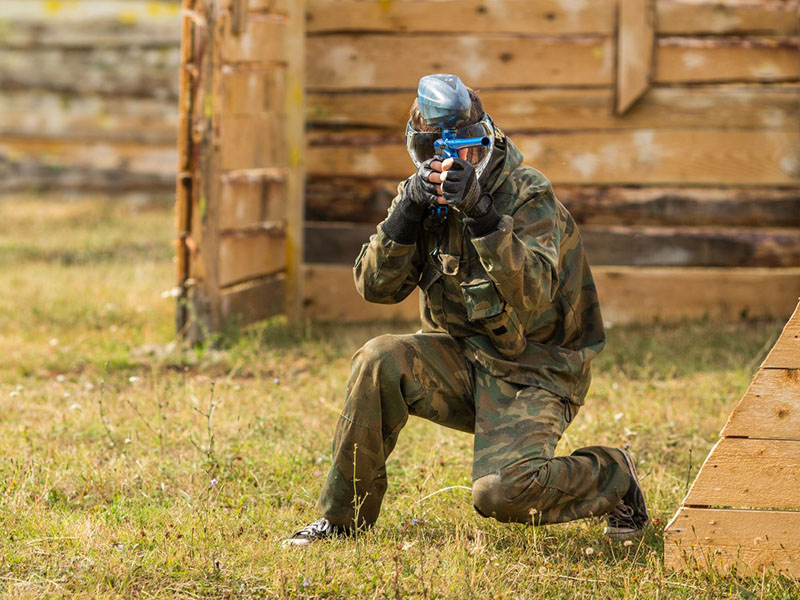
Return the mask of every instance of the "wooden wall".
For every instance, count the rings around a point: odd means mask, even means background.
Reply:
[[[527,163],[540,169],[553,181],[556,193],[580,223],[590,261],[595,265],[606,316],[622,322],[650,307],[665,317],[772,313],[787,316],[800,292],[800,68],[797,3],[793,1],[594,0],[588,3],[563,0],[489,2],[482,0],[316,1],[307,9],[308,95],[309,150],[307,202],[306,258],[317,281],[347,276],[334,265],[348,265],[395,193],[396,182],[413,171],[403,145],[402,132],[418,78],[429,72],[454,72],[480,91],[487,110],[522,149]],[[762,302],[737,288],[773,289],[778,296]],[[321,303],[315,308],[339,317],[348,311]],[[647,294],[668,293],[661,306]],[[416,310],[409,300],[407,315]]]
[[[523,150],[527,162],[551,177],[557,194],[579,221],[601,290],[606,317],[617,322],[653,316],[787,314],[800,292],[800,68],[796,0],[537,0],[392,0],[306,0],[306,19],[307,165],[304,300],[308,313],[322,317],[414,316],[415,300],[394,308],[362,305],[351,288],[349,268],[360,245],[384,214],[398,182],[413,168],[403,147],[402,132],[418,78],[429,72],[452,71],[481,91],[487,109]],[[24,188],[173,191],[177,152],[181,9],[179,0],[3,0],[0,4],[0,168],[4,191]],[[258,151],[259,139],[271,134],[232,116],[252,112],[252,97],[227,93],[228,129],[241,126],[225,151],[229,157]],[[230,210],[221,219],[259,210],[255,223],[272,222],[286,208],[263,204],[271,184],[242,184],[253,194],[229,191]],[[286,15],[290,3],[274,0],[249,0],[249,11],[261,29],[251,40],[268,53],[281,38],[270,33],[266,14]],[[222,230],[234,230],[242,223],[224,222]],[[244,75],[235,74],[239,86],[250,86]],[[743,290],[771,290],[769,297]]]
[[[132,189],[165,192],[173,191],[175,177],[180,25],[180,0],[1,0],[0,7],[0,173],[2,192],[26,188],[50,189],[101,190],[117,193]]]

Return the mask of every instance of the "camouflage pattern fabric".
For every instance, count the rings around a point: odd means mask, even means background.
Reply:
[[[625,492],[630,478],[620,451],[599,447],[583,448],[569,457],[553,458],[553,451],[570,417],[583,404],[590,382],[590,363],[605,341],[596,290],[575,222],[555,197],[549,181],[539,171],[523,165],[520,151],[496,128],[496,145],[489,165],[480,180],[482,189],[491,193],[501,218],[496,231],[472,238],[459,212],[452,209],[444,223],[428,217],[415,244],[401,244],[390,239],[379,225],[356,259],[354,274],[357,289],[368,302],[397,303],[419,288],[422,329],[411,336],[382,336],[366,344],[354,357],[345,408],[338,424],[333,445],[333,465],[319,500],[323,516],[338,525],[375,522],[387,484],[385,464],[410,413],[475,435],[473,500],[478,511],[504,521],[530,521],[551,523],[608,512]],[[408,180],[400,185],[389,214],[404,195]]]
[[[376,521],[387,485],[385,462],[410,414],[462,431],[474,432],[473,502],[480,514],[504,521],[554,523],[609,512],[628,488],[629,474],[619,450],[597,447],[579,449],[570,456],[554,458],[554,448],[579,406],[537,387],[523,386],[497,378],[472,365],[464,356],[464,344],[446,334],[424,333],[407,335],[384,335],[370,341],[354,355],[345,407],[337,425],[333,446],[333,463],[318,503],[324,517],[337,525],[370,525]]]

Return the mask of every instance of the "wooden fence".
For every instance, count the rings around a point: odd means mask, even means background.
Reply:
[[[317,318],[413,317],[416,299],[395,307],[367,305],[354,294],[349,270],[358,248],[384,214],[397,185],[412,170],[401,136],[418,77],[429,72],[454,72],[480,91],[488,112],[522,149],[527,161],[550,177],[560,198],[578,220],[597,279],[606,319],[616,321],[693,316],[787,315],[800,292],[800,70],[796,0],[592,0],[488,0],[306,0],[304,45],[295,53],[305,54],[306,172],[304,198],[289,204],[279,177],[256,184],[227,184],[215,227],[224,235],[239,229],[285,231],[287,214],[306,214],[287,260],[303,253],[292,301]],[[24,187],[162,191],[174,187],[179,90],[181,9],[178,0],[84,0],[74,1],[4,0],[0,5],[0,165],[4,191]],[[260,111],[267,96],[285,93],[278,72],[287,43],[288,10],[299,3],[283,0],[216,1],[237,22],[250,47],[221,61],[230,67],[222,103],[227,134],[222,151],[231,161],[220,167],[244,178],[242,158],[258,155],[257,168],[285,167],[280,149],[263,144],[284,135],[281,109],[257,126],[240,116]],[[219,290],[265,274],[286,249],[279,237],[228,256],[240,274],[214,284]],[[247,52],[274,57],[260,64],[261,80],[246,75],[236,61],[252,64]],[[179,244],[181,285],[198,281],[187,263],[191,252]],[[182,243],[191,236],[187,212],[179,223]],[[203,260],[218,266],[222,246],[214,246]],[[256,311],[253,316],[283,308],[280,294],[269,311]],[[249,305],[263,305],[268,300],[254,296]]]

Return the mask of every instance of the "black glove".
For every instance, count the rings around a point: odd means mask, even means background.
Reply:
[[[474,213],[478,205],[481,189],[473,165],[467,161],[460,158],[452,158],[453,162],[446,174],[446,178],[442,185],[443,195],[446,202],[456,208],[468,217],[480,216]]]
[[[403,244],[410,244],[415,242],[422,222],[426,216],[430,207],[437,203],[437,184],[430,182],[428,178],[433,171],[430,166],[430,162],[438,158],[431,158],[420,165],[417,173],[407,181],[400,199],[391,214],[382,224],[382,229],[387,236],[394,241]]]
[[[426,209],[437,204],[437,184],[431,182],[429,178],[431,174],[436,172],[431,167],[432,161],[440,161],[441,159],[437,157],[433,157],[423,162],[420,166],[416,174],[412,177],[410,188],[410,198],[413,203]]]
[[[474,235],[480,237],[495,229],[500,220],[500,216],[494,207],[492,197],[488,194],[482,194],[475,170],[472,164],[460,158],[454,158],[451,166],[442,185],[444,198],[447,202],[455,207],[465,215],[464,221]]]

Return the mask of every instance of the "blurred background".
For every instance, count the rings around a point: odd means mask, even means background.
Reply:
[[[242,323],[285,311],[323,319],[414,318],[416,297],[397,307],[368,306],[355,294],[348,271],[359,248],[383,216],[398,184],[412,170],[401,137],[418,78],[430,72],[453,72],[481,92],[486,109],[520,147],[527,161],[551,178],[557,195],[579,222],[596,275],[606,318],[611,322],[697,317],[788,316],[800,291],[800,64],[797,3],[791,0],[594,0],[341,1],[319,0],[129,0],[1,0],[0,9],[0,167],[4,212],[24,198],[35,208],[28,218],[47,219],[83,205],[93,219],[110,211],[159,211],[144,233],[175,238],[177,270],[157,286],[178,299],[176,327],[183,330],[194,319],[215,330],[232,320]],[[134,258],[145,242],[118,241]],[[138,237],[132,223],[114,234],[121,238]],[[179,180],[175,218],[166,209],[174,199]]]

